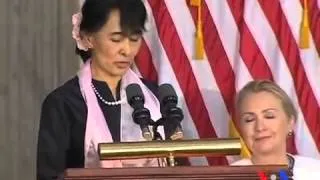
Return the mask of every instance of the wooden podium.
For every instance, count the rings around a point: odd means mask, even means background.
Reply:
[[[176,180],[180,179],[189,180],[252,180],[260,180],[259,172],[262,172],[266,174],[269,180],[271,175],[273,174],[277,176],[277,179],[279,179],[279,171],[284,170],[287,172],[286,166],[217,166],[213,167],[203,166],[196,166],[192,167],[186,166],[184,167],[176,167],[154,168],[126,168],[104,169],[68,169],[65,173],[64,180],[111,180],[115,179],[128,180],[165,180]]]
[[[64,175],[64,180],[110,180],[114,179],[131,180],[140,180],[145,179],[156,180],[165,179],[172,180],[183,179],[202,180],[206,179],[215,180],[260,180],[259,172],[267,175],[270,180],[270,175],[274,174],[279,178],[279,172],[282,170],[288,172],[287,166],[201,166],[175,166],[174,158],[198,156],[214,156],[239,155],[241,147],[240,138],[228,139],[212,139],[190,140],[166,141],[138,142],[114,143],[104,143],[99,145],[99,154],[101,160],[109,160],[133,158],[148,158],[153,157],[168,158],[169,160],[167,166],[163,167],[146,167],[124,168],[109,168],[91,169],[87,168],[81,169],[68,169]]]

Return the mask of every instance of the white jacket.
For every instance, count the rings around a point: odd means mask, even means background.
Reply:
[[[294,159],[295,160],[293,170],[293,179],[296,180],[320,180],[320,160],[314,159],[307,157],[297,156],[291,155]],[[242,159],[231,164],[231,166],[240,166],[253,165],[252,161],[249,159]]]

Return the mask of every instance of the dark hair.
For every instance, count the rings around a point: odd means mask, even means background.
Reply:
[[[142,0],[86,0],[83,5],[82,10],[82,20],[80,26],[80,31],[88,33],[94,33],[99,31],[104,25],[107,21],[112,10],[119,10],[120,14],[120,24],[121,30],[124,35],[138,34],[142,33],[145,29],[144,25],[146,21],[146,10]],[[90,51],[82,51],[76,47],[76,53],[81,56],[84,63],[91,56]]]

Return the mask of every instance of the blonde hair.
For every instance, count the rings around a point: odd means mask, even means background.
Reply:
[[[251,81],[244,86],[239,92],[236,98],[236,109],[238,114],[241,104],[246,97],[252,93],[267,92],[272,94],[280,100],[283,108],[286,114],[289,118],[294,118],[295,121],[297,118],[297,111],[292,101],[286,92],[279,86],[275,83],[271,81],[267,80],[253,80],[255,81]]]

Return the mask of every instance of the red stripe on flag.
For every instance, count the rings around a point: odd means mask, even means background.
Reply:
[[[244,6],[245,0],[227,0],[228,3],[237,25],[239,30],[240,36],[240,54],[250,73],[253,79],[266,79],[273,80],[272,72],[271,71],[264,56],[263,55],[257,44],[244,19]],[[294,142],[294,138],[289,138],[287,145],[287,152],[293,154],[297,153],[296,147]]]
[[[159,34],[160,39],[163,45],[169,59],[178,81],[187,103],[189,110],[199,134],[200,138],[217,137],[210,120],[207,109],[205,108],[205,104],[202,98],[200,90],[194,75],[188,58],[184,51],[183,47],[180,40],[176,29],[172,19],[166,6],[165,1],[161,0],[148,0],[149,3],[152,9],[155,20]],[[226,158],[222,158],[208,158],[210,164],[223,165],[228,164]]]
[[[144,78],[157,82],[158,82],[158,77],[157,72],[155,68],[152,60],[152,56],[150,51],[144,40],[142,40],[141,47],[139,52],[136,57],[136,64],[140,72]]]
[[[243,0],[227,0],[228,3],[239,30],[240,36],[240,54],[250,73],[254,80],[255,79],[266,79],[273,80],[272,74],[270,69],[267,63],[265,58],[259,48],[245,21],[244,18],[244,5],[245,1]]]
[[[273,30],[276,35],[279,45],[284,56],[292,76],[294,80],[294,84],[297,94],[299,103],[303,113],[305,120],[319,150],[320,148],[320,131],[318,127],[320,127],[320,113],[319,106],[306,75],[306,73],[303,67],[299,53],[299,49],[297,44],[292,34],[289,26],[285,16],[281,8],[280,2],[277,0],[270,0],[266,1],[262,0],[259,0],[260,5],[262,8]]]

